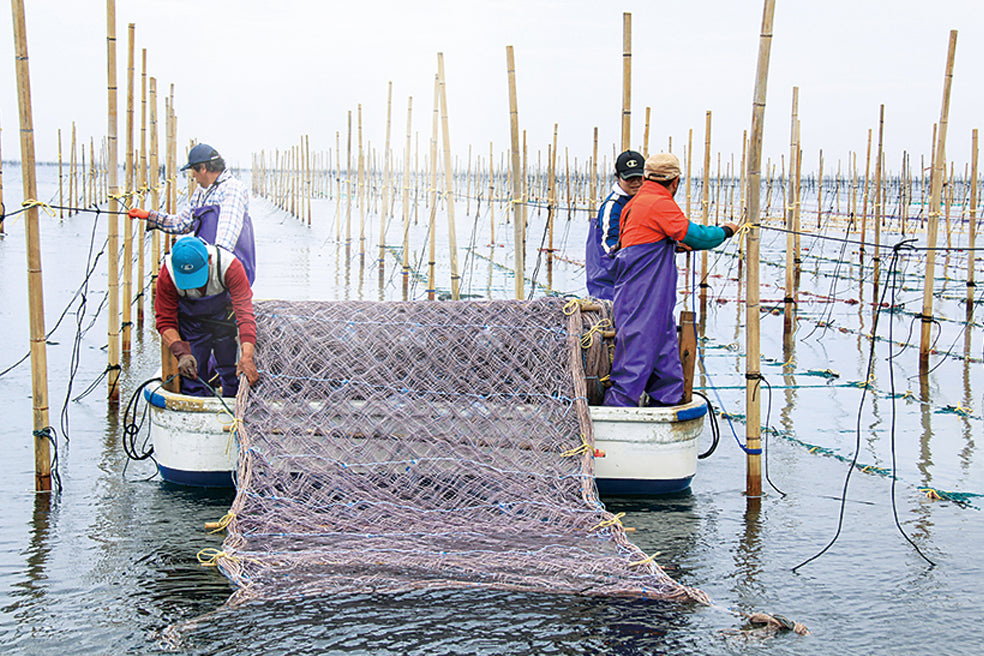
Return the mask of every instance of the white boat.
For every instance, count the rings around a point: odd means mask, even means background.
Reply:
[[[599,493],[606,495],[654,495],[680,492],[688,488],[696,472],[700,437],[708,407],[703,398],[682,405],[657,408],[631,408],[590,406],[596,449],[595,475]],[[151,406],[150,435],[159,472],[164,480],[175,484],[210,487],[232,487],[237,466],[238,446],[230,412],[235,399],[204,398],[173,393],[161,388],[154,391],[147,388],[143,394]]]

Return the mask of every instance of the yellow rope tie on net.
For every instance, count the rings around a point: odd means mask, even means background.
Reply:
[[[580,446],[571,449],[561,453],[562,458],[577,456],[591,451],[591,446],[587,442],[583,434],[581,436],[582,442]]]
[[[38,207],[47,213],[50,217],[54,218],[56,215],[55,211],[46,203],[33,199],[28,199],[23,201],[21,205],[24,209],[28,209]]]
[[[198,561],[202,566],[211,567],[218,567],[218,558],[226,558],[231,560],[238,561],[238,557],[234,555],[215,548],[204,548],[197,553],[196,557]]]
[[[656,557],[657,557],[662,553],[657,551],[650,556],[641,560],[632,562],[627,565],[630,567],[637,566],[651,563],[655,561]]]
[[[593,344],[595,333],[602,333],[604,328],[612,327],[612,322],[608,319],[601,319],[596,323],[585,333],[581,337],[581,345],[582,349],[589,349]]]
[[[956,406],[954,408],[954,412],[963,416],[972,416],[972,409],[968,408],[962,406],[961,402],[958,401]]]
[[[739,237],[743,236],[749,232],[752,228],[753,224],[749,222],[745,222],[738,226],[733,237]]]
[[[626,512],[620,512],[615,515],[610,519],[602,521],[593,527],[588,530],[589,533],[594,531],[598,529],[605,528],[616,525],[622,526],[621,518],[625,516]]]
[[[227,409],[218,410],[216,414],[218,421],[222,426],[224,432],[228,432],[229,436],[226,446],[225,455],[229,455],[232,449],[233,439],[237,434],[238,429],[242,425],[242,421],[238,418],[233,416]],[[225,421],[226,417],[230,421]]]
[[[924,493],[929,499],[934,500],[944,500],[942,496],[938,492],[938,491],[932,488],[920,488],[919,491]]]
[[[566,316],[570,316],[574,314],[575,310],[580,304],[580,299],[575,298],[570,300],[564,305],[563,310],[563,314]]]
[[[216,522],[206,522],[205,526],[207,529],[211,528],[210,533],[216,533],[224,529],[226,529],[231,522],[236,517],[235,512],[229,511]]]
[[[875,373],[871,373],[866,381],[855,381],[852,385],[862,389],[873,387],[876,379]]]

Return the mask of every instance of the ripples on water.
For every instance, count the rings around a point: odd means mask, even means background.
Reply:
[[[900,522],[912,539],[938,565],[930,569],[894,527],[890,478],[854,471],[841,536],[828,553],[793,574],[790,569],[818,552],[834,536],[847,464],[782,437],[769,437],[769,477],[788,497],[770,489],[758,513],[748,512],[744,498],[744,457],[725,423],[717,453],[700,463],[692,494],[656,500],[606,499],[612,512],[625,512],[631,538],[648,553],[657,552],[671,575],[710,594],[718,608],[625,600],[467,590],[256,603],[232,610],[223,606],[232,589],[219,571],[197,565],[196,551],[222,543],[202,527],[226,512],[232,495],[183,489],[144,479],[154,472],[147,462],[127,465],[119,445],[119,408],[106,408],[104,383],[86,398],[70,403],[69,443],[58,438],[63,492],[54,503],[32,492],[30,371],[26,363],[2,377],[4,462],[0,511],[0,652],[14,654],[188,653],[193,654],[837,654],[981,653],[973,619],[984,615],[980,546],[984,541],[980,511],[927,500],[917,489],[920,484],[984,493],[984,462],[975,447],[982,430],[980,364],[949,358],[931,375],[929,404],[888,397],[888,351],[881,345],[875,363],[880,394],[868,397],[861,421],[860,462],[889,468],[892,412],[896,412],[897,498]],[[763,314],[763,372],[772,383],[770,423],[802,441],[853,455],[860,390],[842,384],[864,378],[871,318],[862,308],[836,305],[823,317],[846,329],[799,333],[794,370],[834,368],[842,377],[832,382],[802,375],[784,378],[781,363],[781,318]],[[380,289],[371,220],[365,268],[360,270],[357,240],[344,267],[344,248],[334,244],[333,201],[319,204],[327,223],[307,228],[256,198],[253,211],[260,249],[258,298],[400,298],[401,280],[393,253]],[[42,217],[46,314],[49,330],[80,283],[94,217],[86,215],[62,221]],[[742,310],[734,301],[734,285],[715,278],[713,286],[729,303],[712,303],[705,354],[710,379],[728,410],[743,411],[744,360],[723,345],[744,342]],[[28,350],[23,225],[8,219],[6,236],[0,239],[0,369],[15,361]],[[479,234],[475,253],[462,259],[463,292],[482,297],[512,295],[507,248],[487,247]],[[60,430],[76,318],[70,314],[48,346],[51,422]],[[757,641],[723,633],[745,627],[730,609],[780,613],[809,625],[814,635]],[[156,369],[157,345],[148,308],[144,334],[137,331],[123,382],[122,402]],[[105,368],[105,317],[83,337],[75,396]],[[834,263],[804,271],[803,287],[834,296],[855,293],[856,282],[826,278]],[[898,392],[918,389],[916,356],[904,348],[891,364]],[[559,231],[559,248],[580,259],[584,225],[578,222]],[[552,272],[555,287],[577,292],[582,269],[558,262]],[[89,294],[87,324],[106,290],[103,259]],[[958,324],[944,324],[939,344],[964,352]],[[780,295],[781,269],[765,269],[763,298]],[[779,262],[785,239],[763,233],[767,260]],[[938,411],[957,402],[974,409],[976,417],[966,418]],[[711,260],[725,276],[734,276],[734,258]],[[466,217],[457,226],[462,249],[474,219]],[[943,301],[939,313],[962,317],[961,305]],[[898,317],[894,339],[903,340],[910,318]],[[804,303],[806,326],[825,309]],[[19,182],[9,169],[4,171],[8,198]],[[543,218],[534,215],[530,240],[538,242]],[[980,330],[974,329],[971,355],[980,356]],[[53,185],[53,170],[41,167],[41,184]],[[418,230],[413,242],[418,259],[426,240]],[[164,639],[169,627],[178,628],[176,645]],[[448,280],[448,266],[439,262],[439,279]],[[911,303],[920,293],[909,288],[904,300]],[[511,226],[500,225],[496,234],[511,235]],[[427,285],[411,286],[418,298]]]

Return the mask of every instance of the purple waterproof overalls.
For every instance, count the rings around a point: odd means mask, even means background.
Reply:
[[[613,317],[617,332],[615,352],[610,377],[612,384],[605,394],[605,405],[637,407],[643,392],[648,393],[651,405],[675,405],[681,401],[684,389],[683,373],[680,359],[677,332],[673,313],[677,292],[677,272],[675,260],[676,242],[668,237],[655,242],[624,247],[616,253],[616,281],[613,306]]]
[[[251,220],[248,213],[244,215],[242,227],[236,244],[233,253],[243,265],[251,286],[255,280],[255,246],[253,228]],[[192,229],[194,234],[209,244],[215,244],[220,210],[220,205],[206,205],[194,209]]]

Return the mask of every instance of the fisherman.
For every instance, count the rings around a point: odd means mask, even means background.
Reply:
[[[673,198],[680,184],[680,163],[675,155],[668,153],[657,153],[645,160],[644,181],[639,191],[627,204],[621,215],[621,237],[615,260],[615,286],[613,312],[616,329],[616,344],[610,376],[611,386],[605,394],[605,405],[633,407],[639,406],[646,391],[649,406],[667,406],[679,404],[683,398],[684,382],[673,310],[676,302],[677,269],[674,256],[680,241],[684,250],[704,250],[713,248],[734,235],[738,228],[732,223],[716,226],[705,226],[689,221]]]
[[[191,233],[236,255],[243,266],[251,285],[255,279],[255,246],[252,222],[248,212],[248,188],[227,170],[223,159],[215,149],[205,143],[199,143],[189,151],[187,164],[180,171],[190,169],[198,187],[192,195],[189,206],[176,214],[170,215],[163,212],[132,207],[127,214],[132,218],[146,219],[150,229],[156,228],[164,232],[175,234]]]
[[[615,248],[619,239],[620,215],[625,205],[639,190],[643,183],[644,158],[640,153],[627,149],[617,157],[615,164],[615,179],[611,191],[599,209],[588,230],[585,264],[588,294],[596,299],[612,300],[614,296],[615,272]]]
[[[245,374],[251,386],[257,382],[259,375],[253,360],[256,340],[256,324],[252,302],[252,291],[242,263],[230,252],[218,246],[208,245],[198,237],[187,236],[178,240],[165,260],[157,280],[155,302],[156,326],[164,343],[178,361],[178,370],[182,378],[182,393],[194,396],[209,396],[212,392],[202,383],[208,376],[209,356],[214,356],[215,369],[222,387],[222,396],[235,396],[239,387],[238,375]],[[237,332],[239,356],[237,361]]]

